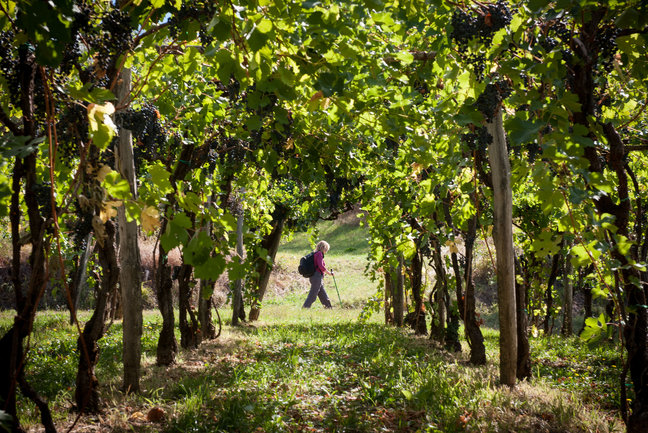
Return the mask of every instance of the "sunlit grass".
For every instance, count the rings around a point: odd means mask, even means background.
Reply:
[[[332,250],[325,260],[334,270],[342,304],[340,308],[332,278],[324,280],[335,309],[326,311],[317,301],[310,310],[300,309],[308,289],[308,280],[294,273],[300,256],[310,249],[304,233],[281,247],[277,261],[279,278],[264,301],[260,321],[236,327],[225,324],[220,339],[204,342],[196,351],[180,350],[176,366],[155,366],[155,350],[162,321],[157,311],[146,311],[144,316],[142,393],[128,396],[121,393],[121,322],[116,321],[100,342],[101,356],[96,372],[105,409],[101,417],[83,417],[81,423],[92,427],[101,424],[114,431],[223,432],[326,432],[333,431],[364,432],[387,431],[416,432],[481,432],[514,431],[614,432],[622,430],[618,412],[618,382],[621,363],[617,346],[603,342],[593,349],[576,340],[556,337],[531,339],[533,377],[512,390],[498,386],[498,330],[482,326],[489,364],[477,368],[467,365],[469,345],[463,340],[463,353],[451,354],[424,337],[415,337],[410,330],[383,326],[381,314],[375,314],[362,324],[357,319],[367,297],[375,292],[377,286],[363,274],[367,252],[362,242],[362,229],[352,225],[339,230],[323,227],[320,237],[332,243]],[[76,340],[78,333],[65,312],[40,312],[36,320],[25,371],[28,381],[48,399],[62,432],[76,415],[71,412],[78,355]],[[19,404],[22,424],[36,428],[39,422],[37,410],[22,397]],[[164,411],[162,423],[148,422],[145,415],[154,407]],[[13,319],[12,312],[0,312],[0,331],[8,330]],[[220,310],[224,319],[231,316],[229,304]],[[83,323],[91,316],[89,312],[79,314]],[[485,312],[490,319],[497,318],[492,309]],[[353,251],[340,250],[343,244]]]

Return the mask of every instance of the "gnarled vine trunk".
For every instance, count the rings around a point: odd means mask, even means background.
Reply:
[[[395,282],[395,286],[393,289],[392,296],[394,320],[394,324],[398,327],[402,327],[404,323],[404,287],[403,264],[403,260],[402,256],[399,256],[399,263],[396,269]]]
[[[433,313],[430,334],[430,338],[444,344],[446,340],[446,324],[448,308],[447,301],[448,295],[447,278],[441,255],[441,247],[438,241],[434,239],[432,247],[432,254],[436,276],[436,280],[434,289],[430,296],[430,302],[432,306]]]
[[[46,287],[46,249],[45,230],[48,224],[41,215],[35,191],[37,180],[36,164],[38,150],[22,158],[16,157],[12,177],[12,190],[9,213],[11,231],[12,253],[12,280],[16,302],[16,314],[13,325],[0,340],[0,373],[0,399],[3,403],[3,410],[12,417],[11,426],[12,431],[21,431],[16,409],[16,391],[19,387],[23,394],[35,403],[41,414],[41,421],[47,433],[56,432],[47,403],[29,386],[24,377],[24,368],[25,356],[23,344],[24,340],[31,332],[38,305]],[[37,66],[33,52],[25,46],[19,49],[20,93],[20,107],[22,111],[22,130],[12,123],[2,122],[14,135],[36,138],[36,121],[34,115],[34,83],[37,72]],[[29,257],[30,277],[26,292],[23,293],[23,280],[21,272],[21,251],[23,244],[20,231],[22,214],[20,195],[23,185],[30,241],[33,248]]]
[[[550,273],[547,284],[547,287],[545,291],[545,306],[546,310],[544,324],[544,329],[545,335],[551,335],[553,328],[553,305],[554,301],[553,296],[553,289],[559,273],[562,257],[561,250],[552,256],[552,263]],[[563,241],[561,241],[560,246],[562,250]]]
[[[528,274],[528,267],[523,265],[522,260],[516,260],[516,268],[520,271],[518,272],[522,277],[522,283],[519,283],[516,278],[516,301],[517,323],[517,340],[518,344],[517,367],[517,377],[520,381],[531,377],[531,368],[530,347],[527,330],[528,322],[526,301],[529,285],[530,277]]]
[[[625,145],[612,123],[591,125],[591,119],[596,119],[597,95],[599,90],[594,79],[595,64],[601,47],[596,45],[595,38],[605,25],[603,20],[607,12],[607,8],[599,8],[590,13],[577,34],[579,46],[574,51],[577,58],[569,72],[570,90],[577,95],[581,110],[573,114],[574,123],[584,126],[590,132],[588,136],[594,143],[601,140],[594,131],[601,127],[609,149],[605,152],[609,169],[615,173],[617,180],[616,198],[607,194],[597,195],[593,200],[599,215],[608,214],[615,216],[616,233],[610,233],[610,238],[617,236],[629,237],[629,221],[631,201],[629,194],[629,180],[625,165]],[[627,265],[628,257],[612,242],[612,257],[620,262],[622,269],[622,283],[624,299],[617,293],[619,307],[627,311],[620,311],[621,316],[627,316],[623,328],[631,380],[634,386],[635,396],[631,404],[632,412],[627,421],[628,433],[636,433],[648,431],[648,349],[648,281],[646,275]],[[597,146],[591,145],[584,148],[584,155],[589,163],[589,171],[595,173],[603,173],[604,169]],[[630,254],[636,262],[639,258],[636,249],[630,248]],[[576,48],[577,42],[575,37],[572,43]]]
[[[200,293],[198,311],[198,317],[200,324],[201,335],[204,340],[213,339],[216,337],[216,331],[213,322],[212,309],[213,295],[205,296],[204,293],[213,293],[214,282],[207,280],[200,280]]]
[[[572,276],[573,268],[569,253],[567,253],[564,259],[563,274],[563,289],[564,293],[563,302],[563,319],[561,329],[561,334],[565,336],[571,336],[573,332],[573,285]]]
[[[394,290],[394,283],[393,276],[395,272],[391,267],[385,267],[384,274],[384,308],[385,324],[387,325],[394,324],[394,318],[393,313],[391,308],[392,304],[392,294]]]
[[[267,251],[270,263],[263,258],[257,256],[255,268],[258,276],[254,284],[254,291],[252,294],[252,305],[249,315],[249,320],[254,321],[258,320],[260,314],[262,301],[267,289],[268,284],[273,267],[273,263],[275,259],[287,217],[288,209],[278,204],[271,224],[272,228],[271,232],[266,235],[261,243],[261,248]]]
[[[173,306],[171,269],[168,263],[167,252],[160,243],[158,250],[158,265],[156,270],[155,283],[158,305],[163,321],[158,341],[156,352],[156,361],[158,365],[168,365],[173,364],[178,350],[177,343],[174,332],[174,311]],[[162,232],[166,227],[166,220],[163,220],[161,228]]]
[[[106,237],[101,242],[97,240],[97,246],[99,261],[102,268],[101,282],[96,293],[96,302],[94,311],[89,321],[85,324],[83,332],[76,343],[79,355],[80,353],[76,381],[75,399],[77,410],[84,413],[97,413],[102,409],[98,389],[98,381],[94,373],[99,355],[98,341],[102,338],[107,329],[106,321],[109,315],[108,300],[116,289],[120,274],[115,246],[115,240],[116,226],[109,220],[104,224]]]
[[[423,257],[417,244],[417,248],[416,252],[412,258],[410,270],[412,291],[412,293],[414,300],[414,317],[412,325],[417,335],[426,335],[427,331],[422,292]]]
[[[178,274],[179,300],[179,326],[181,338],[181,347],[186,349],[198,347],[202,339],[199,324],[195,312],[191,306],[192,288],[192,275],[193,267],[183,263]]]
[[[232,307],[232,325],[234,326],[238,325],[242,309],[244,318],[243,301],[243,292],[244,280],[240,278],[233,282]],[[243,235],[244,215],[241,209],[237,217],[237,252],[238,260],[242,263],[244,254]]]
[[[470,347],[470,363],[474,365],[485,365],[487,360],[483,335],[481,331],[480,325],[477,321],[475,291],[473,276],[473,266],[474,244],[476,237],[478,218],[477,213],[470,219],[465,239],[465,267],[464,271],[465,285],[465,296],[462,307],[465,331],[466,338]],[[476,192],[472,192],[473,199],[476,200]]]

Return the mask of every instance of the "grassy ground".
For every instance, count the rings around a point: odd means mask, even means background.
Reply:
[[[468,347],[458,354],[448,353],[426,338],[413,336],[408,330],[382,326],[379,313],[363,324],[356,321],[363,301],[376,290],[374,284],[361,275],[365,265],[366,244],[354,226],[323,225],[319,237],[328,240],[332,247],[325,263],[334,269],[344,308],[325,310],[318,303],[309,311],[300,308],[307,291],[307,281],[296,274],[297,259],[310,249],[305,234],[284,244],[278,255],[279,270],[274,277],[259,322],[241,327],[224,326],[220,339],[204,343],[196,351],[181,351],[176,366],[155,367],[155,345],[162,321],[156,311],[145,312],[142,394],[125,396],[119,391],[121,370],[121,324],[117,321],[101,341],[102,350],[97,373],[105,406],[103,414],[81,417],[75,431],[256,432],[611,432],[623,431],[618,414],[619,352],[611,343],[589,348],[576,339],[540,338],[531,340],[534,378],[512,389],[498,387],[497,330],[483,327],[489,362],[484,368],[467,366]],[[76,416],[71,411],[78,354],[75,345],[76,332],[65,313],[48,312],[39,314],[32,337],[26,371],[29,382],[49,399],[59,431],[68,431]],[[23,399],[19,404],[22,423],[36,431],[39,427],[37,410]],[[11,325],[12,311],[0,312],[0,334]],[[335,306],[338,300],[330,279],[326,283]],[[147,416],[151,413],[160,415],[158,422]]]

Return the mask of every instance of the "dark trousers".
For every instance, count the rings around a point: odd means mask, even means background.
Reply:
[[[316,299],[319,298],[320,302],[327,308],[332,308],[331,302],[324,288],[323,283],[323,275],[318,270],[310,277],[310,281],[311,287],[309,293],[304,303],[302,308],[310,308]]]

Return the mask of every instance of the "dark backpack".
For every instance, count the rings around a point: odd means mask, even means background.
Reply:
[[[314,255],[314,251],[305,256],[300,259],[300,263],[298,267],[298,271],[303,277],[310,278],[314,274],[315,270]]]

